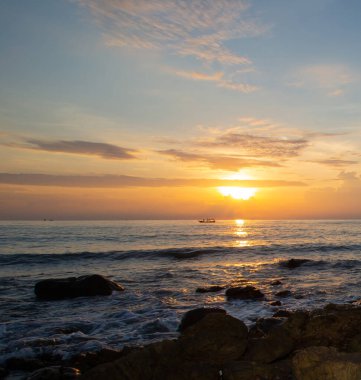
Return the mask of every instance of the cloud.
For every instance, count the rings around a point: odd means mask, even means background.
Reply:
[[[189,79],[200,81],[208,81],[215,82],[218,87],[232,90],[237,91],[244,93],[249,93],[257,90],[257,87],[246,83],[242,83],[228,80],[224,78],[224,72],[216,72],[213,74],[208,74],[199,72],[189,71],[175,71],[176,75]]]
[[[260,35],[265,32],[265,27],[249,17],[246,13],[249,6],[244,0],[219,0],[185,1],[169,0],[165,1],[157,0],[79,0],[79,2],[90,9],[97,19],[105,29],[107,44],[115,46],[127,46],[146,49],[168,49],[179,55],[194,57],[204,62],[217,62],[234,65],[249,63],[249,59],[233,53],[224,45],[226,41],[233,39]]]
[[[280,167],[281,165],[275,162],[263,160],[257,160],[245,157],[239,157],[219,155],[203,155],[190,153],[174,149],[164,150],[158,151],[158,153],[170,156],[178,160],[189,162],[200,162],[214,169],[221,169],[225,170],[236,171],[243,168],[256,167]]]
[[[91,155],[98,156],[105,159],[117,160],[130,159],[135,159],[136,157],[132,154],[136,152],[136,150],[124,148],[116,145],[105,143],[101,143],[77,140],[73,141],[67,141],[63,140],[57,141],[45,141],[34,139],[29,139],[25,141],[29,144],[8,144],[11,146],[19,148],[36,150],[41,151],[87,155]]]
[[[348,67],[346,65],[326,64],[321,64],[317,65],[313,65],[305,66],[297,70],[293,75],[293,79],[290,84],[291,86],[303,88],[318,89],[324,90],[327,95],[334,97],[342,96],[348,86],[358,81],[359,76]]]
[[[303,182],[293,181],[271,180],[232,180],[210,179],[180,179],[158,178],[150,178],[121,175],[85,176],[59,175],[54,175],[33,173],[27,174],[0,173],[0,184],[35,186],[46,186],[100,188],[137,187],[206,187],[229,186],[256,187],[270,187],[293,186],[305,186]]]
[[[331,159],[328,159],[312,161],[314,163],[322,164],[328,166],[336,168],[338,168],[346,166],[358,164],[358,161],[350,160],[346,160],[334,158],[329,158]]]
[[[273,136],[257,135],[243,132],[242,128],[232,128],[225,131],[220,132],[211,138],[198,142],[197,145],[204,147],[233,148],[237,149],[241,154],[245,154],[257,157],[285,158],[298,156],[302,150],[306,148],[309,144],[309,140],[302,138],[275,137]]]

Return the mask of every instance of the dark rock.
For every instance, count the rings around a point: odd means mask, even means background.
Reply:
[[[291,260],[283,261],[282,261],[279,263],[282,267],[290,269],[294,269],[304,264],[305,263],[309,262],[311,260],[305,259],[289,259]]]
[[[219,308],[198,308],[189,311],[185,313],[178,328],[178,331],[182,332],[187,328],[191,326],[202,319],[203,318],[208,314],[213,313],[219,313],[226,314],[226,310]]]
[[[98,365],[114,361],[130,353],[132,349],[114,350],[107,349],[103,349],[97,352],[87,352],[79,354],[75,356],[69,361],[69,366],[78,368],[82,373]]]
[[[230,299],[244,299],[242,300],[249,299],[259,299],[264,298],[264,294],[258,289],[252,286],[247,286],[243,287],[235,287],[227,289],[226,294],[227,298]]]
[[[215,286],[203,287],[197,288],[196,291],[197,293],[201,293],[216,292],[226,289],[225,288],[224,286],[213,285]]]
[[[279,318],[282,317],[289,317],[292,313],[290,311],[286,310],[279,310],[273,314],[273,317]]]
[[[321,347],[309,347],[296,353],[292,360],[293,371],[297,379],[298,380],[318,380],[322,379],[339,380],[359,380],[361,377],[361,353],[354,354],[340,353],[333,347]]]
[[[250,339],[244,359],[246,360],[263,363],[271,363],[277,360],[284,358],[291,353],[294,347],[294,342],[290,335],[288,331],[281,326],[278,326],[271,328],[265,337]]]
[[[264,334],[268,333],[271,330],[275,327],[281,325],[283,322],[284,321],[278,318],[270,317],[272,318],[259,318],[256,323],[255,327],[259,330]]]
[[[281,301],[277,300],[278,301],[274,301],[270,302],[270,305],[273,306],[281,306],[282,305]]]
[[[186,329],[179,339],[182,355],[190,360],[205,361],[213,361],[219,363],[240,358],[246,349],[248,332],[246,325],[241,321],[229,315],[221,313],[212,313],[207,315],[199,321]]]
[[[58,279],[47,279],[36,283],[34,291],[37,297],[41,299],[50,300],[87,296],[106,295],[110,295],[113,290],[122,291],[125,289],[116,283],[100,275],[95,274],[91,275]]]
[[[39,369],[28,376],[26,380],[68,380],[79,379],[81,374],[79,370],[75,368],[58,366],[53,366],[51,367],[47,367]]]
[[[6,368],[9,370],[33,371],[37,369],[41,368],[45,366],[45,363],[39,359],[27,358],[12,357],[8,359],[7,359],[5,363]]]
[[[288,297],[292,295],[292,292],[288,290],[283,290],[278,292],[274,295],[281,298]]]
[[[0,368],[0,379],[5,379],[5,378],[8,374],[9,373],[5,368],[1,367]]]
[[[279,280],[273,280],[270,284],[271,286],[275,286],[282,285],[282,282]]]
[[[253,362],[245,361],[236,361],[228,363],[223,367],[223,379],[232,380],[293,380],[291,360],[281,360],[271,364],[262,364]]]

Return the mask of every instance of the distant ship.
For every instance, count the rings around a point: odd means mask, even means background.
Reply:
[[[208,218],[199,220],[198,219],[199,223],[215,223],[215,219],[211,218]]]

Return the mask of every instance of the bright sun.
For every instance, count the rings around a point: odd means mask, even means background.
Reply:
[[[217,187],[218,191],[223,195],[232,197],[234,199],[240,200],[240,199],[244,200],[248,200],[256,194],[257,190],[256,188],[233,187],[232,187]]]

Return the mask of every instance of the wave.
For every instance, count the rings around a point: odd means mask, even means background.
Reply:
[[[112,260],[127,260],[131,259],[154,260],[161,258],[165,258],[179,260],[196,259],[202,256],[218,256],[239,255],[242,259],[245,254],[250,255],[281,255],[290,258],[304,253],[307,259],[307,254],[324,253],[331,252],[335,253],[340,252],[344,252],[361,251],[361,244],[355,244],[345,245],[329,244],[275,244],[271,245],[258,245],[242,247],[227,247],[223,246],[207,247],[196,247],[174,248],[139,250],[122,250],[100,251],[96,252],[90,251],[55,253],[37,253],[39,254],[30,253],[0,254],[0,265],[14,265],[25,264],[29,265],[45,263],[50,264],[64,260],[68,261],[99,260],[103,261]],[[312,266],[312,263],[307,264]]]

